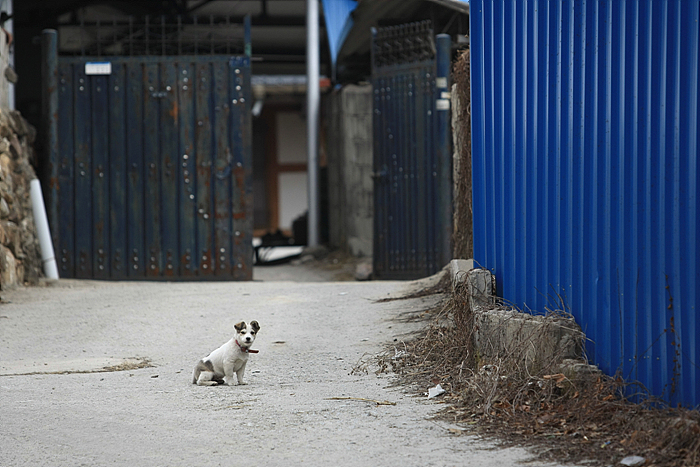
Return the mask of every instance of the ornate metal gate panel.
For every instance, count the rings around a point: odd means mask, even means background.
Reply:
[[[385,279],[410,279],[430,275],[442,268],[451,255],[451,212],[446,215],[440,207],[446,203],[451,206],[451,155],[449,149],[449,128],[445,137],[444,121],[449,109],[449,100],[441,94],[447,91],[447,75],[438,76],[436,44],[429,21],[392,27],[373,30],[372,55],[372,79],[374,98],[373,126],[374,136],[374,271],[377,277]],[[446,57],[449,64],[449,37]]]

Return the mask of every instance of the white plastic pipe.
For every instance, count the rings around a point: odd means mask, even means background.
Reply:
[[[45,274],[48,279],[58,280],[59,276],[53,248],[47,216],[43,199],[41,186],[38,179],[33,179],[30,183],[30,194],[34,218],[40,245],[42,260]]]

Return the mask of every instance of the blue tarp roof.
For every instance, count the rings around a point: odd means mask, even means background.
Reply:
[[[353,20],[351,14],[357,6],[357,1],[353,0],[322,0],[325,21],[333,67],[335,68],[337,58],[339,50],[353,25]]]

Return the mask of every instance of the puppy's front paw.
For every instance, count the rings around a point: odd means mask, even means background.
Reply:
[[[230,378],[224,377],[224,384],[230,386],[236,386],[237,384],[236,379],[234,378]]]
[[[238,385],[247,385],[247,383],[242,381],[240,381],[239,380]]]

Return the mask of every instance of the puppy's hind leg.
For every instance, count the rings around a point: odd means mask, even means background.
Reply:
[[[217,382],[212,380],[214,373],[208,372],[202,372],[199,376],[198,380],[197,380],[196,384],[200,386],[211,386],[218,385],[218,383]]]
[[[211,362],[207,361],[207,362],[200,360],[195,367],[193,374],[193,383],[202,386],[211,386],[219,384],[213,380],[215,374]]]

